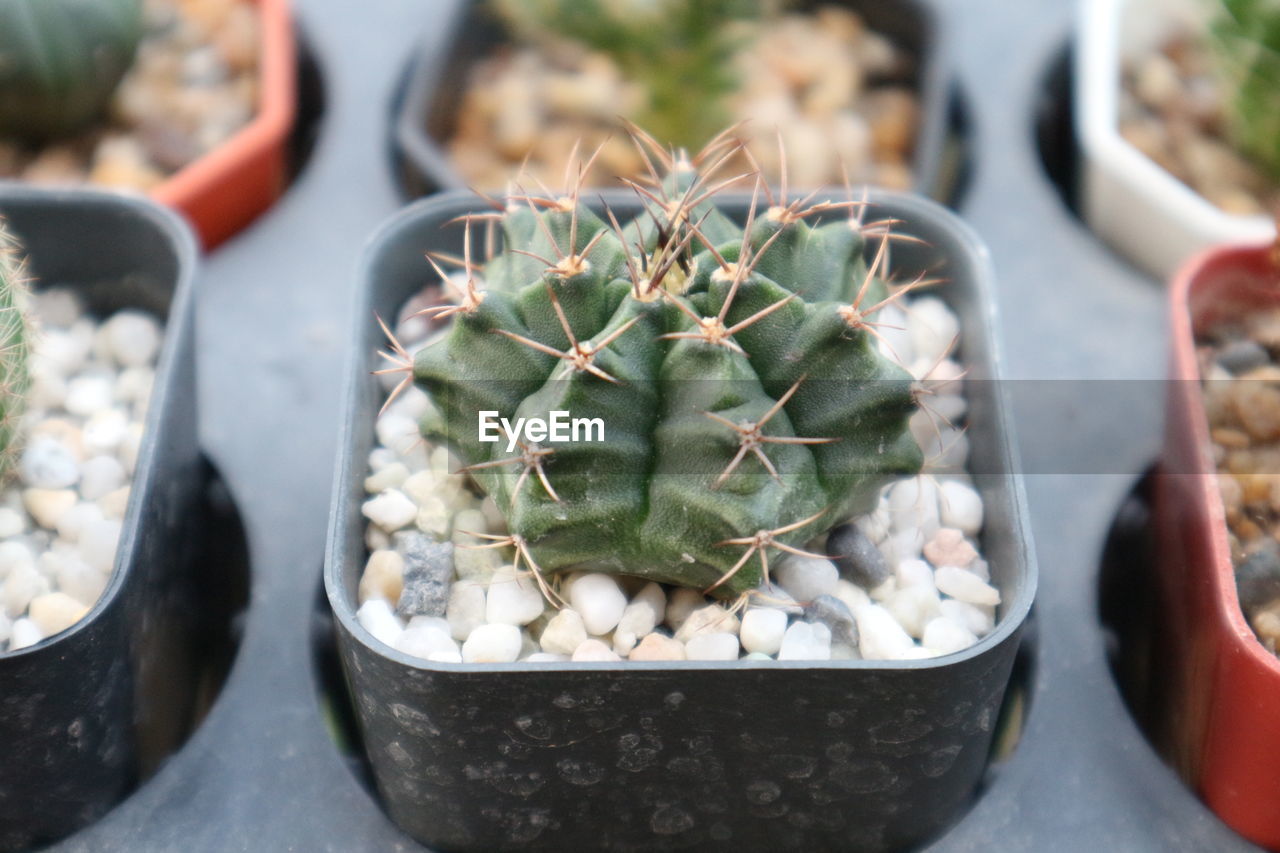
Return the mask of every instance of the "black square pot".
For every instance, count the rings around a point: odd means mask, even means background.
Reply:
[[[57,839],[93,821],[128,793],[148,767],[174,748],[190,726],[195,690],[185,679],[192,599],[182,570],[192,550],[194,511],[208,476],[197,442],[192,286],[198,254],[190,230],[172,214],[148,201],[90,190],[41,190],[15,185],[0,185],[0,214],[22,243],[37,289],[54,284],[72,287],[82,296],[90,312],[101,316],[126,306],[150,311],[165,321],[165,336],[113,572],[99,600],[81,622],[32,646],[0,655],[0,850],[19,849]]]
[[[412,62],[393,117],[394,151],[401,184],[411,197],[468,187],[464,179],[454,170],[443,144],[452,134],[471,68],[495,49],[511,40],[477,0],[452,0],[433,7],[433,23],[438,22]],[[823,0],[793,4],[800,10],[829,4],[853,10],[865,20],[870,30],[883,34],[914,58],[914,72],[906,82],[918,93],[921,119],[912,156],[916,192],[947,199],[956,188],[950,185],[952,177],[944,177],[943,158],[949,128],[952,89],[950,62],[938,12],[924,0]]]
[[[937,659],[910,661],[434,664],[377,643],[355,620],[356,587],[366,559],[363,479],[383,391],[370,374],[383,341],[374,314],[390,317],[429,280],[424,251],[460,252],[461,229],[441,229],[449,219],[485,208],[470,194],[446,194],[414,204],[390,221],[369,243],[360,269],[343,428],[336,471],[325,574],[342,659],[379,792],[392,819],[422,843],[448,850],[494,850],[527,846],[566,849],[876,849],[901,848],[929,839],[955,818],[972,797],[986,766],[998,713],[1035,588],[1036,572],[1024,499],[998,368],[990,262],[981,242],[955,215],[920,197],[870,191],[878,214],[905,221],[902,229],[927,241],[894,248],[895,271],[931,270],[950,282],[938,292],[957,311],[963,325],[972,468],[987,509],[982,546],[1004,598],[996,630],[965,652]],[[633,194],[607,191],[602,197],[624,221],[639,210]],[[745,217],[748,199],[739,195],[720,202],[731,215]]]

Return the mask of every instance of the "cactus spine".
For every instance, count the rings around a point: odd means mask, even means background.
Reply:
[[[118,83],[130,67],[142,33],[141,0],[0,0],[0,134],[35,143],[78,131],[103,114]]]
[[[738,152],[723,139],[690,162],[641,137],[648,156],[661,161],[670,174],[638,189],[647,211],[624,227],[609,209],[598,213],[580,200],[578,188],[561,197],[512,196],[503,212],[470,218],[462,275],[455,303],[427,310],[437,318],[452,317],[451,329],[412,359],[400,349],[389,372],[408,371],[431,396],[441,417],[430,430],[446,439],[507,517],[510,535],[494,541],[511,546],[538,578],[580,568],[646,578],[731,597],[757,587],[780,552],[801,553],[804,543],[850,516],[870,509],[885,481],[921,469],[921,452],[906,425],[917,404],[909,373],[881,354],[874,316],[893,296],[885,279],[888,226],[863,226],[860,204],[771,198],[758,181],[745,224],[739,226],[717,207],[715,172]],[[496,411],[511,422],[562,411],[604,423],[604,442],[525,443],[508,453],[506,443],[478,440],[478,412]],[[482,220],[501,227],[504,249],[481,266],[471,258],[470,223]]]
[[[18,246],[0,220],[0,478],[7,476],[15,466],[18,448],[18,433],[29,384],[30,328],[25,315],[25,302],[28,296],[24,281]]]

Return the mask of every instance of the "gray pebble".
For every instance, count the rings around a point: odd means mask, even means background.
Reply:
[[[1267,542],[1261,549],[1250,555],[1234,570],[1241,604],[1246,613],[1252,610],[1265,605],[1280,597],[1280,547],[1273,542]]]
[[[396,534],[394,538],[395,549],[404,557],[403,587],[397,607],[397,614],[406,619],[416,615],[435,616],[445,616],[454,572],[453,561],[454,544],[437,542],[429,536],[416,531]]]
[[[855,619],[850,609],[844,602],[832,595],[820,595],[804,607],[804,617],[806,621],[824,624],[830,629],[832,645],[842,645],[854,648],[858,647],[858,631]]]
[[[844,578],[868,591],[876,588],[892,575],[891,571],[878,547],[855,524],[846,524],[833,529],[827,539],[826,552],[836,564]]]
[[[1238,375],[1266,364],[1269,360],[1269,356],[1265,348],[1255,341],[1247,338],[1229,343],[1222,348],[1217,355],[1217,361],[1221,366],[1234,375]]]

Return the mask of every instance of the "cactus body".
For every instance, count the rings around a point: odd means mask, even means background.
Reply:
[[[1217,61],[1219,74],[1227,90],[1227,132],[1238,150],[1262,168],[1271,180],[1280,182],[1280,3],[1276,0],[1215,0],[1216,12],[1209,29],[1210,40]]]
[[[29,383],[30,329],[24,313],[27,290],[23,281],[17,246],[0,221],[0,478],[7,476],[15,466],[18,449],[18,432]]]
[[[141,34],[141,0],[0,0],[0,134],[35,143],[77,131],[101,116],[119,82],[130,66]]]
[[[617,229],[572,197],[535,210],[521,203],[509,208],[502,224],[504,250],[474,274],[484,282],[454,309],[451,330],[417,354],[413,373],[442,416],[436,426],[496,503],[542,573],[584,568],[734,594],[759,586],[765,566],[759,554],[774,558],[871,505],[887,479],[919,471],[922,455],[906,424],[915,407],[910,374],[882,355],[873,334],[849,313],[850,306],[872,307],[886,296],[886,286],[864,259],[868,247],[858,227],[843,216],[813,225],[781,207],[752,216],[746,232],[707,201],[691,212],[657,204],[632,224]],[[561,411],[604,422],[604,442],[537,443],[508,453],[506,443],[478,441],[478,412],[498,411],[511,422]]]

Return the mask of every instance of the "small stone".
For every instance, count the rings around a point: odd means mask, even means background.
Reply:
[[[5,539],[22,534],[27,528],[26,518],[23,513],[9,507],[0,507],[0,539]]]
[[[54,287],[32,293],[33,313],[47,327],[69,327],[81,317],[83,310],[79,296],[72,290],[65,287]],[[42,350],[46,341],[41,340]]]
[[[373,598],[361,605],[357,611],[357,620],[374,638],[388,646],[395,647],[398,638],[404,629],[392,610],[390,603],[380,598]]]
[[[883,582],[890,574],[890,570],[880,550],[858,525],[846,524],[833,529],[827,539],[826,550],[835,562],[842,577],[865,589],[871,589]]]
[[[101,521],[91,521],[86,523],[79,533],[79,550],[85,561],[94,568],[105,573],[110,572],[114,567],[117,546],[122,528],[122,524],[119,520],[108,519]]]
[[[127,476],[122,464],[112,456],[100,455],[87,460],[81,467],[81,477],[80,492],[83,499],[94,502],[124,485]]]
[[[788,615],[793,615],[797,616],[803,614],[803,608],[793,597],[780,587],[771,583],[762,583],[755,593],[748,600],[747,608],[755,608],[776,609]]]
[[[70,542],[78,542],[83,531],[91,524],[105,520],[105,516],[98,504],[82,501],[61,515],[56,525],[57,534],[63,539]]]
[[[947,527],[959,529],[964,535],[975,536],[981,531],[983,521],[983,502],[977,491],[964,483],[957,481],[947,481],[942,484],[940,489],[939,506],[941,523]]]
[[[937,590],[933,586],[917,585],[898,590],[884,605],[907,633],[916,638],[921,638],[925,624],[940,614],[940,598]]]
[[[1249,555],[1234,569],[1239,599],[1244,610],[1250,611],[1280,597],[1280,549],[1268,543],[1268,547],[1263,547]]]
[[[116,402],[131,405],[145,405],[149,400],[154,383],[154,370],[144,367],[123,369],[116,380],[113,392]]]
[[[788,554],[777,567],[774,573],[775,582],[798,602],[802,603],[807,602],[821,595],[833,593],[840,576],[838,568],[831,560]]]
[[[888,660],[897,659],[907,650],[915,647],[913,640],[888,610],[874,603],[859,608],[855,613],[859,631],[859,649],[863,658],[869,660]]]
[[[143,367],[151,363],[155,358],[161,344],[161,333],[159,325],[153,316],[136,310],[121,310],[112,315],[103,325],[103,331],[109,346],[109,351],[117,363],[127,367]]]
[[[945,566],[937,569],[935,573],[935,583],[939,591],[956,599],[977,605],[998,605],[1001,599],[999,592],[993,587],[971,572],[951,566]]]
[[[521,630],[513,624],[482,624],[473,629],[462,646],[462,660],[467,663],[498,663],[513,662],[518,659],[521,647]]]
[[[29,607],[29,618],[40,630],[43,636],[52,636],[70,627],[87,615],[89,608],[68,594],[58,591],[38,596],[31,600]]]
[[[842,601],[834,595],[823,595],[813,600],[805,609],[805,621],[820,623],[826,626],[830,632],[830,642],[833,646],[838,645],[853,648],[858,647],[858,638],[857,625],[851,609]]]
[[[622,659],[610,647],[600,640],[596,639],[589,639],[578,645],[573,654],[571,660],[575,662],[608,662],[618,661]]]
[[[533,663],[556,663],[565,662],[571,660],[567,655],[542,652],[535,652],[522,659],[524,662]]]
[[[418,514],[418,507],[401,492],[394,489],[390,489],[367,501],[362,506],[362,514],[385,531],[393,532],[402,528],[414,521]]]
[[[83,432],[83,441],[86,452],[93,455],[114,453],[129,436],[130,423],[124,412],[112,407],[94,412],[86,421]]]
[[[788,618],[786,613],[778,609],[750,608],[742,618],[740,630],[742,647],[749,652],[757,652],[767,655],[776,654],[780,648],[784,634],[787,629]]]
[[[954,528],[941,528],[923,547],[924,556],[936,567],[967,567],[978,555],[976,549],[968,541],[962,531]]]
[[[446,617],[451,629],[451,637],[460,642],[465,641],[474,629],[485,622],[486,614],[486,599],[484,586],[474,581],[459,580],[452,585],[446,609]]]
[[[109,575],[95,569],[74,553],[49,551],[40,556],[40,564],[43,571],[54,578],[58,588],[89,608],[94,605],[105,588]]]
[[[99,375],[83,375],[71,379],[68,386],[65,408],[72,414],[83,417],[88,417],[101,410],[109,408],[112,402],[113,392],[111,380]]]
[[[994,615],[990,607],[984,608],[966,602],[953,599],[944,599],[940,605],[940,612],[942,616],[957,624],[962,626],[978,637],[982,637],[989,633],[994,627]]]
[[[614,651],[621,655],[629,653],[639,638],[649,634],[662,621],[666,607],[666,596],[661,586],[653,582],[648,582],[627,605],[614,632]]]
[[[777,656],[777,660],[829,660],[831,655],[831,634],[827,626],[819,623],[797,622],[789,627],[785,633]]]
[[[933,535],[939,527],[938,489],[932,481],[922,477],[915,477],[898,481],[888,491],[888,507],[891,529],[894,533],[908,532],[922,540]]]
[[[30,547],[24,542],[20,540],[0,541],[0,579],[7,577],[8,573],[19,566],[33,566],[36,562],[36,558]]]
[[[117,519],[123,519],[127,508],[131,491],[129,486],[124,486],[105,495],[97,501],[98,505],[106,518]]]
[[[453,554],[453,560],[454,570],[458,578],[487,582],[497,569],[507,564],[500,550],[495,548],[456,547]]]
[[[358,600],[362,603],[374,598],[380,598],[390,603],[398,602],[403,586],[404,558],[394,550],[382,549],[373,551],[369,557],[358,585]]]
[[[674,636],[686,645],[692,637],[707,633],[726,633],[739,634],[740,622],[732,612],[717,604],[709,604],[693,612],[683,623]]]
[[[458,644],[451,637],[446,624],[445,629],[435,625],[418,626],[410,625],[398,637],[395,642],[395,649],[423,659],[453,662],[463,662]]]
[[[894,575],[898,589],[918,585],[934,586],[933,573],[932,567],[923,560],[915,559],[899,560]]]
[[[547,624],[538,640],[543,651],[564,655],[572,655],[579,646],[589,638],[581,616],[572,608],[563,608]]]
[[[397,613],[406,618],[419,615],[432,616],[443,616],[446,612],[453,575],[453,544],[436,542],[426,535],[413,531],[397,534],[394,538],[396,549],[403,558],[403,588],[397,600]],[[504,621],[489,618],[488,621]]]
[[[737,635],[722,632],[700,634],[689,639],[685,645],[685,652],[687,660],[729,661],[737,659],[739,654],[739,641]]]
[[[677,640],[660,633],[651,633],[642,639],[638,645],[630,652],[629,659],[633,661],[653,661],[686,660],[685,645]]]
[[[1268,363],[1270,359],[1266,349],[1254,340],[1248,339],[1240,339],[1227,344],[1217,352],[1216,357],[1217,362],[1230,373],[1238,375],[1260,367]]]
[[[8,643],[12,633],[13,621],[0,607],[0,650],[3,650],[6,644]]]
[[[13,621],[10,635],[9,650],[14,651],[34,645],[42,640],[43,636],[33,621],[27,618],[20,618]]]
[[[674,630],[678,630],[691,613],[705,605],[707,599],[700,591],[689,588],[678,588],[670,594],[665,614],[665,623]]]
[[[916,358],[932,362],[942,357],[946,352],[959,332],[959,323],[955,315],[945,303],[934,297],[920,297],[911,302],[911,310],[908,314],[908,330],[911,337]]]
[[[399,489],[409,476],[409,471],[402,462],[396,461],[379,469],[373,474],[366,478],[364,483],[365,491],[370,494],[377,494],[389,489]]]
[[[922,637],[922,645],[943,654],[948,654],[964,650],[968,648],[977,642],[977,637],[963,625],[958,624],[943,616],[940,616],[931,620],[925,627]]]
[[[64,489],[74,485],[80,478],[80,469],[77,457],[61,442],[48,436],[41,436],[32,440],[23,451],[20,463],[20,475],[26,485],[41,489]]]
[[[866,591],[848,581],[841,580],[837,585],[834,595],[846,605],[852,612],[856,613],[858,608],[871,602],[870,597]]]
[[[619,623],[627,606],[627,598],[612,576],[600,573],[587,573],[575,577],[569,590],[569,601],[573,608],[578,611],[588,632],[596,636],[602,636],[613,630]]]
[[[383,446],[392,450],[398,454],[402,455],[420,443],[421,438],[417,424],[412,418],[394,413],[388,412],[377,420],[375,429],[379,443]]]
[[[9,615],[16,618],[26,612],[27,607],[33,599],[50,591],[50,585],[48,579],[38,571],[33,563],[12,566],[0,590],[0,603]]]

